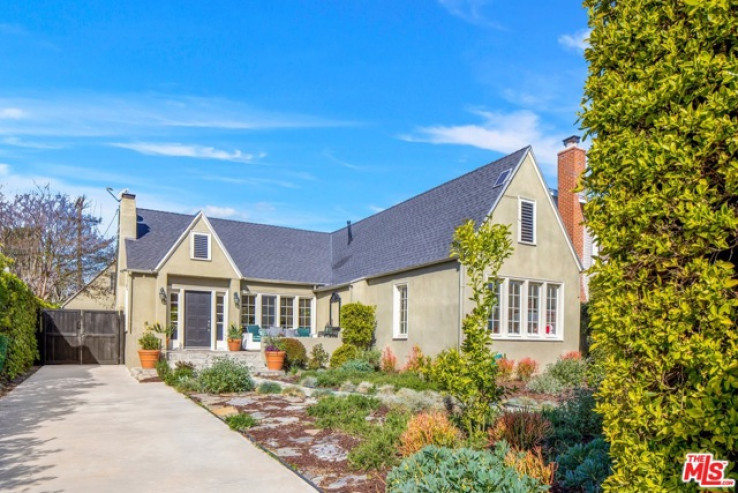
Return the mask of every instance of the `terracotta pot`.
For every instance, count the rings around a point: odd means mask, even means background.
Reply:
[[[160,355],[161,350],[147,350],[139,349],[138,352],[141,363],[141,367],[145,369],[151,369],[155,368]]]
[[[241,350],[242,340],[240,339],[228,339],[228,345],[229,351],[239,351]]]
[[[280,370],[283,368],[286,352],[284,351],[265,351],[265,356],[268,369],[273,370]]]

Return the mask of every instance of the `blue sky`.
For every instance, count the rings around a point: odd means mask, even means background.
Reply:
[[[0,15],[0,182],[5,195],[29,189],[38,182],[73,195],[86,194],[104,220],[103,229],[112,221],[116,203],[104,190],[130,188],[141,207],[192,213],[202,209],[211,216],[329,231],[342,227],[347,219],[356,221],[531,143],[549,184],[555,187],[555,158],[564,137],[578,132],[577,118],[586,71],[583,53],[587,15],[578,2],[510,2],[499,0],[375,1],[179,1],[5,0]]]

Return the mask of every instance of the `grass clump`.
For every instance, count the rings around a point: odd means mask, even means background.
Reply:
[[[241,431],[252,427],[258,425],[258,420],[253,417],[247,413],[238,413],[240,414],[233,415],[226,418],[225,421],[232,430]]]
[[[398,389],[403,388],[407,388],[420,391],[425,390],[437,390],[438,386],[434,383],[426,379],[418,373],[410,371],[401,373],[387,373],[375,371],[357,371],[354,367],[315,371],[308,371],[303,374],[303,378],[312,377],[315,379],[315,386],[323,388],[338,388],[345,382],[350,382],[357,385],[363,382],[368,382],[378,387],[387,385],[391,385]]]
[[[282,392],[282,388],[278,383],[272,382],[262,382],[257,388],[257,392],[261,394],[278,394]]]
[[[307,408],[308,415],[316,418],[316,425],[321,428],[335,429],[359,435],[366,431],[367,426],[366,417],[380,407],[380,401],[376,398],[357,395],[351,395],[343,397],[331,396],[324,397],[317,403]]]

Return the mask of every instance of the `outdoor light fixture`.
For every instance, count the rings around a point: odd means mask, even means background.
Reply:
[[[236,307],[239,307],[241,302],[240,296],[238,292],[236,291],[233,296],[234,300],[234,303]]]
[[[162,286],[159,291],[159,297],[162,303],[165,303],[167,299],[167,295],[165,290]]]

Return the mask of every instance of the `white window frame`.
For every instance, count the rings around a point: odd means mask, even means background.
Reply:
[[[498,302],[500,309],[500,333],[496,334],[490,331],[491,337],[496,340],[556,341],[564,341],[564,312],[565,282],[537,279],[529,279],[513,277],[498,277],[497,280],[501,286],[502,296]],[[508,329],[509,317],[509,285],[511,281],[521,282],[520,317],[520,333],[509,333]],[[528,299],[530,282],[539,285],[538,328],[538,334],[528,333]],[[550,285],[558,286],[558,294],[556,306],[556,334],[546,334],[545,330],[548,299],[548,289]]]
[[[522,244],[535,246],[537,241],[537,208],[536,201],[534,200],[521,197],[518,197],[518,242]],[[531,242],[522,240],[523,225],[522,208],[522,203],[527,203],[531,204],[533,208],[532,215],[532,234],[533,238]]]
[[[409,289],[407,283],[398,283],[393,286],[393,339],[407,339],[409,332]],[[405,307],[405,329],[404,333],[401,333],[401,289],[404,288],[406,300]]]
[[[212,235],[209,233],[192,232],[190,236],[190,257],[192,260],[203,261],[212,261]],[[207,258],[201,258],[195,257],[195,235],[207,237],[208,241],[208,247]]]

